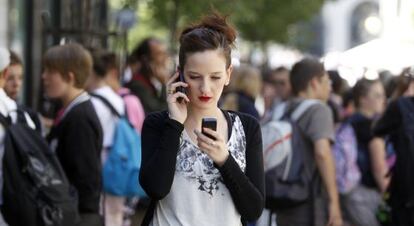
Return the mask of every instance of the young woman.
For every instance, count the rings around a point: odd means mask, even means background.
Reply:
[[[264,181],[261,134],[259,124],[254,118],[241,113],[224,111],[216,107],[224,87],[229,84],[232,69],[231,62],[231,48],[236,37],[236,32],[220,15],[214,14],[204,18],[200,23],[184,30],[180,37],[179,70],[167,83],[167,95],[168,111],[152,113],[145,119],[142,134],[142,166],[139,182],[152,200],[150,207],[142,225],[242,225],[259,217],[264,206]],[[217,130],[201,129],[203,117],[213,117],[217,119]],[[187,94],[175,91],[179,87],[184,87]],[[184,81],[176,82],[179,77],[179,73],[183,73]],[[212,137],[205,136],[202,132]]]
[[[373,136],[372,129],[374,121],[383,113],[385,105],[385,92],[382,83],[378,80],[360,79],[353,88],[353,95],[356,111],[347,121],[353,128],[357,143],[357,162],[361,175],[361,185],[354,191],[355,197],[360,196],[354,200],[353,208],[349,214],[356,225],[379,225],[375,215],[378,207],[381,201],[381,193],[385,192],[388,186],[390,178],[387,175],[389,169],[386,161],[387,155],[385,141],[381,138],[377,138]]]

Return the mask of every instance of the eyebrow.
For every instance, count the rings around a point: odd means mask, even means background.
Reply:
[[[203,75],[197,72],[192,71],[188,71],[189,74],[193,74],[202,76]],[[223,73],[221,72],[214,72],[210,73],[210,75],[219,75]]]

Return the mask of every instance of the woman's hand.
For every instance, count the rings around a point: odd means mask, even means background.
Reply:
[[[166,86],[167,88],[167,100],[169,115],[170,118],[175,120],[183,124],[187,117],[187,103],[190,102],[190,101],[186,95],[186,94],[180,92],[176,92],[176,88],[182,86],[180,87],[185,87],[189,86],[186,83],[182,82],[176,82],[177,78],[178,78],[179,74],[177,71],[167,82]],[[177,99],[180,97],[184,99],[180,103]]]
[[[197,137],[197,143],[198,147],[212,159],[217,166],[222,166],[228,158],[229,156],[227,145],[222,137],[215,131],[208,128],[203,128],[203,131],[208,134],[215,138],[213,139],[212,139],[208,137],[199,131],[197,130],[194,131]]]

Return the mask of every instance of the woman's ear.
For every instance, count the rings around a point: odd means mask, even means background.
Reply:
[[[231,75],[233,70],[233,66],[231,64],[226,71],[227,71],[227,78],[225,79],[227,79],[225,84],[226,86],[229,85],[231,79]]]

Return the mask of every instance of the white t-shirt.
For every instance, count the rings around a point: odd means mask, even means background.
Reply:
[[[151,224],[151,226],[221,226],[241,226],[241,215],[237,210],[228,189],[223,182],[223,178],[217,168],[214,167],[213,161],[195,145],[185,130],[184,130],[181,137],[180,148],[178,153],[175,173],[173,182],[170,193],[163,199],[158,201]],[[246,139],[242,124],[238,116],[235,116],[235,121],[232,128],[231,136],[227,144],[231,154],[242,170],[245,171],[246,165]]]
[[[115,127],[118,121],[118,117],[114,115],[108,107],[99,99],[92,96],[91,100],[96,112],[100,122],[102,128],[103,134],[103,146],[104,150],[108,149],[112,146],[114,133],[115,131]],[[125,112],[125,108],[123,100],[115,91],[108,86],[104,86],[97,89],[92,92],[93,93],[99,95],[103,97],[110,102],[112,106],[116,109],[119,114],[123,115]],[[103,158],[104,160],[107,153],[103,151]]]

